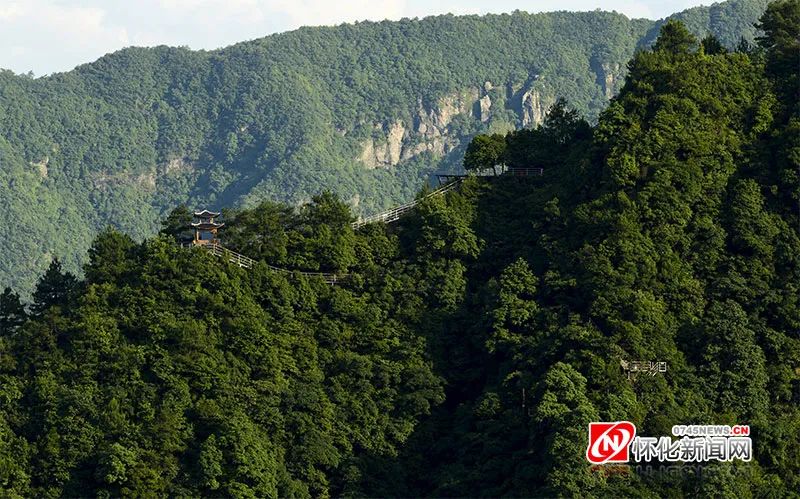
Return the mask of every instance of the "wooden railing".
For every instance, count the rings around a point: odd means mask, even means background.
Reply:
[[[478,171],[471,171],[467,173],[455,174],[457,173],[437,173],[436,176],[440,185],[445,185],[457,180],[462,180],[471,177],[487,177],[494,178],[502,176],[520,177],[529,176],[542,176],[544,169],[540,167],[510,167],[503,165],[498,165],[499,171],[489,169]]]
[[[211,243],[200,246],[210,252],[214,255],[245,269],[250,269],[258,263],[251,258],[233,251],[216,242]],[[290,270],[265,264],[272,271],[289,275],[296,274],[308,277],[318,277],[330,284],[335,284],[348,278],[348,274],[340,274],[324,272],[315,272]]]
[[[256,261],[222,246],[222,245],[216,242],[214,242],[200,246],[206,249],[214,255],[219,257],[242,268],[249,269],[253,267],[256,263]]]
[[[386,224],[394,222],[413,209],[422,201],[433,197],[442,195],[456,188],[464,178],[471,175],[448,175],[444,174],[439,177],[447,177],[450,181],[420,198],[383,212],[359,219],[351,224],[352,229],[358,229],[370,223],[382,223]],[[199,246],[204,248],[216,256],[245,269],[250,269],[258,263],[253,259],[224,247],[216,241],[207,243]],[[349,274],[340,274],[324,272],[314,272],[290,270],[265,264],[270,270],[285,274],[296,274],[308,277],[318,277],[330,284],[335,284],[347,279]],[[507,168],[502,173],[503,175],[520,176],[541,176],[544,168]],[[489,175],[481,171],[477,176]]]
[[[503,173],[503,175],[516,176],[542,176],[544,169],[536,167],[512,167],[506,169]]]
[[[444,194],[457,187],[464,178],[475,176],[494,176],[491,170],[485,170],[462,175],[452,174],[441,174],[437,175],[440,181],[446,183],[423,197],[383,212],[359,219],[351,224],[353,229],[358,229],[370,223],[391,223],[396,221],[408,212],[412,210],[421,202],[426,199]],[[527,176],[542,176],[544,169],[539,167],[504,167],[500,175],[506,175],[518,177]]]
[[[457,187],[460,183],[462,179],[459,178],[434,190],[422,197],[411,202],[398,206],[386,211],[360,219],[350,225],[354,229],[358,229],[370,223],[390,223],[398,220],[401,216],[415,208],[422,201],[433,197],[442,195]]]

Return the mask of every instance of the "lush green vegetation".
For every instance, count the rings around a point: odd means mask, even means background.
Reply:
[[[540,128],[508,133],[501,159],[509,165],[545,165],[546,175],[532,178],[488,177],[471,179],[445,197],[430,198],[396,226],[371,225],[354,233],[349,205],[326,192],[299,209],[271,202],[226,213],[225,243],[262,261],[249,272],[174,242],[182,237],[185,208],[174,211],[157,237],[139,243],[113,229],[102,232],[92,244],[81,281],[53,262],[38,283],[28,312],[10,289],[0,295],[0,481],[4,494],[43,497],[96,495],[247,496],[642,496],[785,497],[800,491],[800,150],[796,92],[785,84],[798,81],[798,67],[785,62],[797,57],[800,0],[780,0],[763,17],[764,35],[753,52],[727,52],[711,38],[700,43],[677,21],[665,25],[653,50],[636,54],[623,89],[593,127],[560,101]],[[584,459],[589,421],[632,420],[644,435],[668,435],[673,423],[751,424],[755,450],[754,462],[709,464],[696,476],[592,473]],[[299,269],[343,270],[352,275],[344,285],[330,286],[317,279],[273,273],[264,263]],[[625,359],[665,360],[669,367],[663,375],[630,381],[619,365]]]
[[[519,12],[506,15],[431,18],[304,29],[205,53],[167,47],[126,49],[66,73],[35,79],[0,71],[0,198],[6,222],[0,228],[0,286],[12,285],[28,298],[37,277],[57,255],[68,269],[78,275],[93,237],[109,224],[139,240],[156,233],[159,221],[178,203],[211,207],[254,205],[265,199],[298,204],[329,187],[361,213],[370,213],[410,199],[433,170],[458,166],[469,138],[480,130],[504,131],[521,126],[525,118],[523,98],[531,90],[529,121],[561,95],[591,120],[607,105],[607,95],[620,89],[626,64],[636,47],[652,39],[659,23],[604,12],[531,14]],[[752,41],[755,23],[767,0],[746,0],[693,9],[681,14],[698,36],[713,32],[730,48],[744,35]],[[402,150],[411,154],[395,166],[370,167],[358,159],[369,141],[385,147],[392,124],[403,122]],[[473,101],[484,95],[492,100],[491,112],[482,122]],[[464,100],[448,107],[447,96]],[[420,132],[423,114],[428,132]]]

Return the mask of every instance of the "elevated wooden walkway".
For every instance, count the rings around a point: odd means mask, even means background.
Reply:
[[[463,180],[465,178],[478,176],[479,177],[497,177],[502,176],[525,177],[542,176],[544,169],[542,168],[532,167],[518,168],[505,168],[502,172],[495,176],[492,172],[486,172],[461,174],[455,174],[443,173],[435,174],[440,185],[445,185],[455,181]]]
[[[423,201],[430,198],[443,195],[459,186],[463,179],[470,176],[494,176],[486,172],[460,175],[456,174],[437,174],[441,186],[422,197],[413,201],[364,218],[360,218],[351,224],[352,229],[356,230],[371,223],[379,223],[388,224],[396,221],[412,210]],[[258,263],[251,258],[233,251],[216,242],[198,246],[206,249],[214,255],[245,269],[250,269]],[[346,280],[350,275],[325,272],[315,272],[291,270],[265,264],[270,270],[280,273],[291,275],[300,275],[308,277],[319,277],[329,284],[336,284]],[[504,170],[500,175],[523,176],[541,176],[544,168],[510,168]]]
[[[240,267],[248,270],[255,266],[257,262],[253,259],[233,251],[224,247],[218,243],[210,243],[205,245],[197,246],[207,250],[212,254],[221,258]],[[300,271],[286,269],[265,264],[271,271],[289,275],[301,275],[307,277],[318,277],[330,284],[335,284],[347,279],[349,274],[340,274],[324,272]]]
[[[411,202],[401,205],[380,213],[369,216],[365,218],[361,218],[350,225],[354,229],[358,229],[370,223],[381,223],[388,224],[396,221],[408,212],[412,210],[422,201],[433,197],[442,195],[456,188],[460,183],[462,179],[458,178],[438,188],[424,196]]]

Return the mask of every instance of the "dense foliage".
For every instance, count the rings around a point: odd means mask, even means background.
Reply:
[[[395,293],[399,283],[388,278],[368,279],[395,251],[389,237],[377,231],[356,236],[336,214],[349,215],[347,206],[324,195],[298,215],[284,220],[297,228],[286,232],[294,257],[311,266],[316,254],[335,255],[364,274],[348,287],[332,287],[319,280],[275,274],[262,264],[246,272],[203,252],[180,248],[169,234],[139,244],[112,229],[99,235],[91,248],[84,281],[77,283],[54,263],[38,283],[27,323],[17,296],[7,290],[0,298],[0,395],[0,488],[7,493],[38,497],[147,495],[288,497],[327,495],[331,487],[343,488],[363,455],[395,455],[421,416],[442,399],[441,380],[433,374],[423,338],[416,334],[412,292],[407,299]],[[282,209],[269,205],[237,217],[240,238],[248,216],[266,216]],[[284,254],[288,242],[274,239],[274,247]]]
[[[543,128],[508,134],[504,161],[508,166],[545,165],[543,178],[500,178],[468,185],[450,199],[481,248],[479,254],[449,260],[465,265],[458,303],[431,338],[437,368],[447,382],[446,402],[417,430],[399,459],[388,459],[373,466],[365,490],[379,495],[500,496],[794,497],[800,488],[800,309],[800,161],[798,87],[786,84],[797,81],[800,56],[800,1],[786,0],[772,4],[761,22],[765,33],[754,53],[727,53],[711,38],[700,45],[681,23],[667,23],[652,51],[635,55],[625,87],[602,115],[592,133],[576,114],[556,106]],[[589,421],[631,420],[643,435],[669,435],[673,424],[750,424],[753,430],[755,461],[712,464],[667,471],[589,469],[584,458]],[[634,359],[665,361],[669,367],[663,376],[627,379],[620,362]],[[496,146],[486,140],[473,142],[476,148]]]
[[[523,97],[531,90],[531,119],[562,95],[587,116],[596,117],[620,86],[627,61],[636,47],[648,41],[659,23],[604,12],[531,14],[519,12],[505,15],[430,18],[303,29],[208,52],[166,47],[126,49],[66,73],[35,79],[0,71],[0,199],[7,222],[0,227],[0,286],[12,285],[28,298],[37,277],[55,256],[62,258],[65,268],[78,274],[93,237],[109,223],[138,241],[156,232],[159,220],[176,204],[215,207],[256,204],[264,199],[301,203],[328,187],[364,214],[408,200],[432,171],[459,163],[469,137],[485,129],[505,131],[523,125]],[[700,37],[710,31],[720,36],[725,45],[732,48],[743,34],[752,41],[755,23],[767,0],[737,0],[681,13]],[[404,122],[403,153],[410,154],[395,166],[374,168],[358,159],[370,141],[385,149],[392,124]],[[483,94],[493,100],[490,114],[482,117],[471,108]],[[445,104],[462,98],[457,115]],[[421,117],[427,119],[427,135],[422,133]]]
[[[259,260],[248,272],[198,249],[180,248],[187,211],[181,207],[165,219],[161,236],[138,243],[113,229],[102,232],[92,245],[82,281],[66,273],[55,260],[40,280],[28,312],[10,289],[0,296],[0,486],[10,495],[402,496],[786,497],[800,490],[800,152],[796,93],[784,83],[797,80],[797,66],[781,63],[797,53],[800,0],[778,0],[764,14],[759,49],[729,53],[711,38],[700,43],[680,22],[666,23],[653,50],[636,53],[623,89],[593,127],[562,102],[555,105],[541,128],[508,133],[500,161],[510,166],[544,165],[543,177],[473,177],[445,197],[429,197],[395,226],[374,224],[353,232],[349,206],[326,192],[299,209],[270,202],[225,213],[224,243]],[[607,473],[589,468],[584,458],[589,421],[632,420],[643,435],[669,435],[673,424],[750,424],[755,450],[754,461],[711,464],[682,473]],[[666,374],[628,380],[620,362],[636,359],[668,362]],[[301,270],[349,272],[348,281],[333,287],[316,278],[274,273],[265,263]]]

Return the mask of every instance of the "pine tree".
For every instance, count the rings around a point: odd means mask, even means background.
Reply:
[[[12,333],[25,322],[27,315],[18,295],[7,287],[0,296],[0,336],[6,336]]]
[[[191,241],[192,237],[191,223],[193,219],[193,215],[186,205],[180,205],[172,210],[168,216],[161,222],[162,228],[159,234],[173,237],[176,242],[183,243]]]
[[[767,60],[766,69],[768,74],[779,82],[775,89],[786,96],[786,102],[791,102],[790,96],[794,97],[795,112],[800,104],[800,82],[798,78],[800,67],[800,0],[780,0],[770,4],[757,27],[765,33],[757,39],[758,44],[767,51]]]
[[[89,251],[90,262],[85,267],[87,281],[92,283],[109,282],[121,279],[134,268],[134,264],[129,257],[129,253],[135,247],[135,243],[128,235],[120,233],[112,228],[108,228],[97,236]]]
[[[31,306],[31,312],[35,315],[41,315],[49,308],[53,306],[61,306],[65,305],[77,286],[77,280],[71,273],[62,271],[62,266],[58,258],[54,258],[44,275],[40,279],[33,294],[33,302]]]
[[[695,47],[697,43],[696,39],[689,31],[684,24],[676,20],[670,19],[661,27],[659,36],[654,46],[655,52],[662,52],[674,55],[682,55],[690,53]]]
[[[727,49],[721,43],[718,38],[711,34],[710,34],[701,40],[701,46],[704,54],[710,55],[714,55],[727,53]]]

